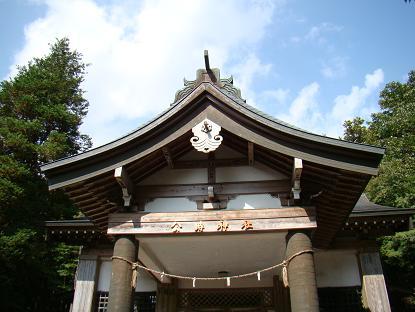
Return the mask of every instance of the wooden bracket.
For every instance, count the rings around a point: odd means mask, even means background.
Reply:
[[[302,161],[303,160],[298,158],[294,158],[293,170],[292,177],[292,196],[294,200],[298,200],[300,199],[301,187],[300,182],[303,166]]]
[[[118,184],[121,186],[122,190],[123,197],[124,203],[124,207],[129,207],[132,205],[133,199],[134,185],[129,176],[125,168],[123,167],[117,167],[114,172],[114,176]]]
[[[225,209],[227,206],[229,200],[236,198],[236,196],[232,195],[215,195],[215,201],[209,202],[206,196],[188,196],[187,198],[191,201],[196,202],[198,211],[199,210],[214,210]]]
[[[208,186],[208,199],[210,202],[214,200],[215,196],[214,191],[214,187],[212,186]]]

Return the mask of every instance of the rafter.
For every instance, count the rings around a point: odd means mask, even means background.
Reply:
[[[174,168],[173,158],[171,154],[170,149],[168,147],[164,147],[161,149],[164,157],[167,163],[169,168],[172,169]]]
[[[254,143],[252,142],[248,142],[248,162],[249,166],[253,166],[254,164],[255,159],[254,158]]]

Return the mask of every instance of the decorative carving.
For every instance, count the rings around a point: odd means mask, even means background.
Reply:
[[[196,87],[196,80],[188,80],[184,79],[184,88],[181,89],[177,91],[175,96],[174,103],[185,97],[191,93]]]
[[[175,222],[171,227],[173,233],[179,233],[181,231],[182,227],[178,222]]]
[[[227,221],[223,220],[222,220],[220,221],[219,222],[217,228],[218,231],[228,231],[229,229],[229,223]]]
[[[241,90],[233,85],[233,76],[231,76],[231,77],[223,79],[220,79],[220,88],[226,91],[235,97],[238,98],[243,101],[246,102],[246,100],[242,98],[241,94]]]
[[[252,230],[253,228],[252,221],[248,220],[244,220],[243,222],[242,229],[246,231],[248,230]]]
[[[200,221],[196,224],[195,228],[195,232],[203,232],[205,228],[204,224]]]
[[[212,152],[216,150],[222,142],[223,137],[218,134],[221,130],[221,127],[213,122],[207,119],[206,119],[191,129],[194,135],[190,140],[190,141],[196,150],[206,153]]]
[[[212,83],[216,86],[221,90],[238,99],[246,103],[246,100],[242,98],[240,89],[235,87],[233,83],[233,77],[225,78],[220,78],[220,70],[217,68],[210,68],[208,72],[206,69],[198,69],[196,72],[196,80],[188,80],[184,79],[184,87],[176,92],[174,101],[171,105],[181,100],[186,97],[203,82],[208,82]]]

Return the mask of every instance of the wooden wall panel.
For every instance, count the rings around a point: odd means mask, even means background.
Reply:
[[[73,304],[72,308],[72,312],[93,312],[93,307],[95,292],[95,288],[97,276],[97,256],[90,256],[79,260],[77,271]]]
[[[372,312],[390,312],[391,310],[388,297],[385,281],[382,270],[380,257],[378,252],[365,252],[360,254],[360,259],[362,272],[363,276],[362,289],[363,306],[367,309]]]

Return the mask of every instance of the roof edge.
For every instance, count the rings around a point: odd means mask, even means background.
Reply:
[[[238,99],[232,96],[210,82],[202,82],[191,92],[151,120],[125,135],[105,144],[89,150],[82,153],[70,156],[46,163],[41,166],[41,171],[45,172],[56,168],[65,165],[89,158],[113,149],[129,142],[133,140],[154,128],[158,123],[158,121],[164,121],[190,103],[196,98],[206,92],[217,98],[221,101],[233,106],[242,112],[246,111],[253,115],[260,117],[262,123],[276,130],[308,140],[314,141],[318,143],[327,144],[344,148],[357,150],[365,152],[377,154],[381,156],[385,154],[385,148],[370,145],[354,143],[309,132],[284,122],[268,115],[258,110]],[[218,95],[226,98],[218,98]]]

